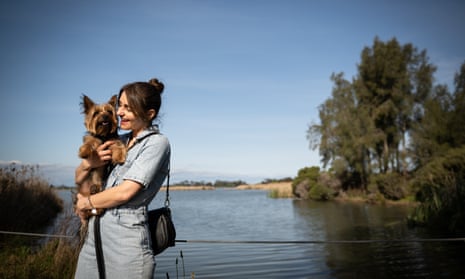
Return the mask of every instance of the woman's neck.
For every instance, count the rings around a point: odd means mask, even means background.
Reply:
[[[132,138],[136,138],[140,133],[148,128],[148,126],[144,126],[146,127],[143,127],[139,129],[134,130],[130,131],[132,132]]]

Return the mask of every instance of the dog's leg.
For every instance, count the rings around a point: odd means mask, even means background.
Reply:
[[[118,140],[110,147],[112,152],[112,163],[116,164],[120,164],[124,163],[126,159],[126,155],[127,151],[126,147],[123,142]]]

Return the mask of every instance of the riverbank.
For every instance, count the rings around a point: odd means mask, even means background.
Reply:
[[[215,187],[211,186],[202,185],[198,186],[171,186],[170,185],[169,190],[177,191],[181,191],[200,190],[215,190]],[[166,186],[164,186],[159,190],[163,191],[166,191]]]
[[[237,186],[233,189],[240,190],[265,190],[270,191],[270,195],[273,197],[286,198],[290,198],[294,197],[292,191],[292,182],[276,182],[276,183],[254,184],[246,184]]]
[[[391,205],[396,205],[415,206],[419,203],[410,199],[406,199],[395,201],[385,199],[379,196],[367,196],[358,191],[351,191],[347,192],[342,192],[339,196],[334,198],[334,201],[339,202],[361,203]],[[295,198],[292,191],[292,182],[274,182],[272,183],[244,184],[230,188],[233,190],[264,190],[270,192],[269,196],[275,198]],[[202,185],[197,186],[170,186],[170,190],[177,191],[213,190],[217,189],[212,186]],[[163,186],[160,191],[165,191],[167,186]]]
[[[287,198],[293,198],[292,189],[292,182],[277,182],[275,183],[271,183],[249,184],[243,184],[235,187],[231,187],[231,189],[236,190],[263,190],[270,191],[270,195],[274,197]],[[216,188],[212,186],[203,185],[195,186],[182,186],[174,185],[170,186],[170,190],[177,191],[203,190],[215,190]],[[166,191],[166,186],[161,187],[161,191]]]

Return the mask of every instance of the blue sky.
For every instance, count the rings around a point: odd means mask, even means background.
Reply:
[[[2,97],[0,163],[15,161],[27,164],[39,164],[45,176],[53,184],[73,185],[74,168],[79,164],[77,153],[85,131],[79,105],[81,93],[85,93],[98,102],[105,101],[127,83],[157,77],[166,84],[160,122],[161,129],[169,138],[173,148],[172,177],[173,181],[192,180],[241,179],[253,184],[267,178],[293,177],[301,167],[319,165],[318,151],[310,151],[306,137],[307,125],[319,121],[317,108],[331,95],[332,85],[330,78],[332,73],[344,72],[347,79],[354,77],[363,47],[372,45],[375,35],[384,41],[396,37],[401,44],[411,43],[421,50],[426,49],[431,62],[437,66],[436,81],[451,85],[454,74],[465,60],[465,1],[352,1],[316,0],[296,1],[248,0],[162,1],[154,0],[120,1],[113,0],[87,1],[56,0],[28,1],[17,0],[0,2],[0,29],[2,40],[0,47],[0,85]]]

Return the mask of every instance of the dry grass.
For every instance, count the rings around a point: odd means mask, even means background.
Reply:
[[[230,188],[236,190],[266,190],[270,192],[270,197],[275,198],[293,198],[294,196],[292,192],[292,182],[274,182],[270,183],[250,184],[245,184]],[[215,190],[216,188],[214,186],[201,185],[197,186],[170,186],[170,190],[177,191],[204,190]],[[165,191],[167,187],[163,186],[160,191]]]
[[[240,185],[234,188],[234,189],[241,190],[266,190],[270,191],[270,196],[274,198],[290,198],[294,197],[292,191],[292,182],[274,182],[276,183],[254,184],[250,184]]]
[[[1,230],[17,232],[44,232],[47,227],[63,209],[63,202],[49,185],[47,181],[40,177],[37,166],[23,166],[13,164],[0,169],[0,215],[2,219],[0,226]],[[0,239],[0,278],[61,278],[72,278],[77,252],[76,238],[44,239],[35,237],[6,234],[1,234]],[[73,213],[69,219],[63,218],[63,227],[59,228],[62,234],[69,235],[71,221],[76,219]]]

